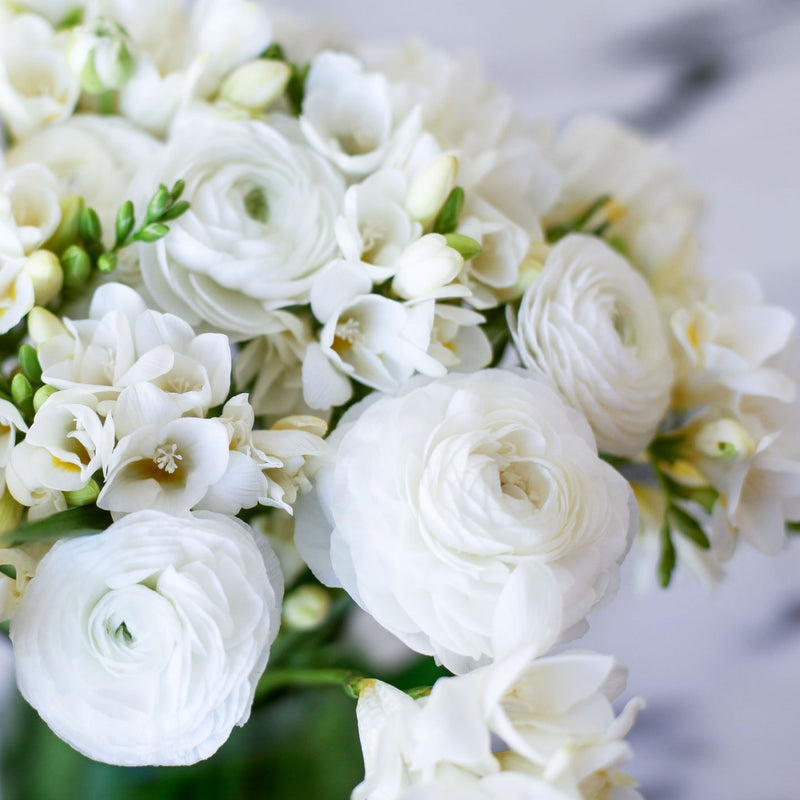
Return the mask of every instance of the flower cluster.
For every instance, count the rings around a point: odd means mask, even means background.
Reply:
[[[699,201],[663,148],[604,118],[577,119],[560,134],[517,118],[510,99],[467,60],[454,60],[420,43],[360,48],[246,0],[113,0],[0,2],[0,113],[9,136],[0,171],[0,612],[10,620],[19,689],[57,734],[90,757],[118,764],[188,764],[211,755],[275,687],[315,681],[313,669],[297,674],[293,665],[321,664],[320,681],[340,680],[354,693],[367,773],[353,800],[485,799],[636,800],[633,781],[619,771],[631,755],[624,740],[641,702],[633,700],[618,717],[611,706],[624,689],[624,669],[609,656],[552,649],[583,634],[590,613],[613,596],[621,564],[638,532],[666,585],[678,560],[714,575],[742,538],[768,553],[781,549],[787,523],[800,518],[800,435],[793,412],[799,371],[792,360],[793,316],[764,302],[752,277],[701,278],[698,265]],[[331,671],[328,649],[285,656],[339,635],[332,617],[355,603],[401,642],[453,674],[407,693],[375,677]],[[272,643],[280,634],[280,663],[265,670]]]

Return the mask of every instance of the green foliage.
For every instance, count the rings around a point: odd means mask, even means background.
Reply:
[[[463,210],[465,199],[465,193],[462,187],[456,186],[451,191],[435,219],[433,226],[433,232],[445,235],[455,232],[457,227],[460,216]]]
[[[34,542],[53,541],[60,539],[81,537],[98,533],[106,529],[112,521],[110,514],[90,504],[90,506],[68,509],[41,520],[24,524],[12,531],[0,534],[0,547],[6,548]]]

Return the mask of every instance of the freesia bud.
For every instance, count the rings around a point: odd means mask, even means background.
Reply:
[[[411,244],[401,255],[398,262],[398,270],[392,285],[393,291],[403,299],[413,299],[427,296],[450,283],[457,277],[463,267],[464,259],[461,254],[449,246],[444,236],[437,234],[429,234]]]
[[[15,500],[6,488],[0,498],[0,533],[4,533],[15,530],[19,525],[23,511],[23,506]]]
[[[323,624],[328,617],[331,602],[329,593],[321,587],[316,585],[302,585],[289,594],[284,601],[283,610],[283,620],[288,627],[297,630],[311,630]]]
[[[37,250],[28,257],[23,268],[31,279],[34,288],[35,302],[39,305],[45,305],[52,301],[59,293],[63,285],[63,271],[59,260],[55,254],[47,250]]]
[[[295,415],[279,419],[272,427],[273,430],[285,430],[302,431],[323,438],[327,432],[328,426],[324,419],[310,415]]]
[[[27,320],[29,334],[37,348],[47,341],[57,336],[65,335],[69,332],[58,317],[46,309],[36,305],[29,313]]]
[[[68,504],[72,506],[84,506],[95,502],[99,494],[100,490],[99,486],[92,478],[87,485],[77,490],[64,492],[64,497]]]
[[[264,110],[277,100],[284,92],[290,77],[290,68],[285,62],[268,59],[259,59],[240,66],[227,77],[220,90],[220,98],[230,103],[255,113]]]
[[[58,392],[58,388],[48,385],[42,385],[35,393],[33,399],[33,408],[36,413],[52,395]]]
[[[710,458],[730,460],[747,458],[755,452],[755,443],[752,437],[740,422],[731,418],[723,418],[704,426],[697,435],[695,439],[695,446],[704,455]]]
[[[458,169],[458,161],[453,155],[442,155],[420,173],[412,185],[406,201],[406,208],[411,217],[422,222],[430,221],[438,213],[454,186]]]

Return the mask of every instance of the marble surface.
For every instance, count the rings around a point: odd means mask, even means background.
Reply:
[[[335,19],[360,35],[386,38],[420,34],[452,49],[467,48],[482,54],[490,74],[511,89],[525,114],[564,120],[577,111],[598,110],[614,113],[670,141],[692,181],[708,196],[705,267],[710,273],[745,267],[762,278],[769,298],[800,313],[800,93],[800,3],[783,0],[724,2],[709,0],[566,0],[558,4],[527,0],[406,0],[402,3],[337,0]],[[713,595],[684,575],[666,592],[635,593],[628,565],[622,590],[613,604],[594,616],[591,633],[580,644],[615,655],[630,666],[629,693],[642,695],[649,701],[631,738],[637,754],[632,766],[647,800],[797,800],[800,792],[800,541],[772,560],[751,551],[739,553],[724,584]],[[294,0],[294,10],[331,17],[335,10],[324,0]]]

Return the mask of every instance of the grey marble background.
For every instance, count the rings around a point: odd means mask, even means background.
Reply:
[[[470,49],[483,55],[490,74],[511,89],[525,114],[561,120],[578,111],[599,110],[616,114],[656,135],[668,137],[692,181],[708,195],[705,266],[710,273],[744,267],[760,275],[770,299],[800,313],[800,7],[798,0],[560,0],[407,0],[393,3],[371,0],[294,0],[293,10],[331,18],[362,36],[393,37],[419,34],[451,49]],[[738,554],[725,583],[712,595],[687,576],[680,576],[668,592],[635,593],[629,564],[622,590],[612,605],[595,615],[585,646],[614,654],[630,667],[629,693],[642,695],[649,701],[631,738],[637,753],[632,766],[647,800],[798,800],[800,796],[800,542],[796,542],[773,560],[747,550]]]
[[[516,0],[311,0],[293,0],[292,10],[333,19],[359,36],[390,38],[419,34],[451,49],[470,49],[483,55],[490,74],[514,93],[524,114],[561,120],[578,111],[599,110],[614,113],[654,134],[668,137],[694,183],[708,195],[706,268],[710,273],[745,267],[761,276],[770,298],[800,313],[800,0]],[[612,605],[595,615],[590,633],[581,645],[614,654],[630,667],[629,694],[641,694],[649,701],[631,738],[637,753],[633,766],[647,800],[798,800],[800,796],[800,542],[794,542],[779,558],[767,559],[750,550],[739,553],[724,584],[712,595],[687,576],[680,576],[668,592],[635,593],[629,564],[622,590]],[[0,675],[10,676],[10,654],[0,648]]]

